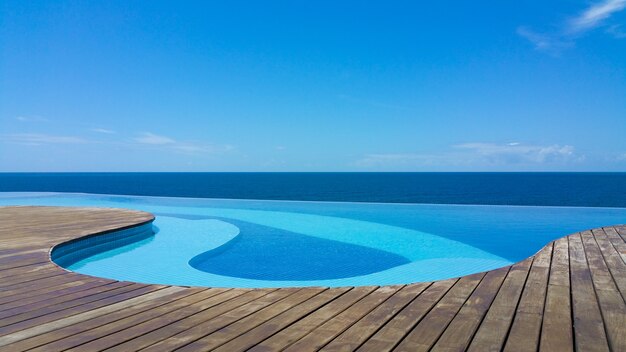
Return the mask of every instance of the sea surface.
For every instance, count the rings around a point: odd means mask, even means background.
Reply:
[[[204,198],[327,201],[356,202],[455,204],[562,206],[609,207],[626,207],[626,173],[0,173],[0,192],[77,192],[81,193]]]

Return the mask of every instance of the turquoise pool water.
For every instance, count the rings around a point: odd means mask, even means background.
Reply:
[[[151,231],[113,235],[71,259],[59,262],[70,270],[94,276],[147,283],[221,287],[345,286],[402,284],[450,278],[502,267],[532,255],[551,240],[581,230],[626,222],[626,208],[495,206],[310,202],[203,199],[77,194],[49,193],[0,193],[0,205],[44,205],[112,207],[144,210],[157,215]],[[131,244],[119,238],[132,238]]]

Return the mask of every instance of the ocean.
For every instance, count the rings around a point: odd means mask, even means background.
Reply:
[[[0,173],[0,192],[70,192],[104,194],[207,198],[325,201],[397,203],[516,205],[613,207],[626,207],[626,173]]]

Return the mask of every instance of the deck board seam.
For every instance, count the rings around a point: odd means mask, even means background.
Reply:
[[[614,243],[608,239],[608,235],[604,229],[603,227],[602,230],[605,235],[610,246],[615,252],[618,257],[626,264],[619,254],[619,250],[615,247]],[[600,250],[608,269],[610,274],[613,281],[613,282],[617,283],[617,281],[611,268],[606,260],[606,256],[605,256],[603,251],[601,250]],[[617,286],[617,290],[620,294],[625,303],[626,303],[626,292],[622,292],[622,291],[618,285],[615,286]],[[594,239],[596,239],[596,243],[597,243],[597,239],[594,234]],[[599,243],[598,246],[599,248]]]
[[[269,317],[265,320],[249,329],[241,332],[237,335],[229,338],[228,340],[224,341],[218,345],[213,346],[212,349],[217,349],[234,340],[239,337],[271,320],[277,316],[290,310],[297,307],[329,290],[329,288],[324,288],[324,289],[316,293],[312,296],[282,311],[276,312],[278,313]],[[234,322],[220,329],[226,328],[226,327],[235,323]],[[203,337],[204,338],[209,337],[212,333]],[[280,302],[280,301],[273,303],[274,304]],[[301,292],[301,290],[296,292]],[[271,305],[267,307],[266,308],[270,307]],[[245,317],[241,319],[245,319]],[[283,298],[286,299],[287,297]]]
[[[612,351],[611,342],[609,336],[609,332],[605,322],[605,318],[601,303],[597,293],[596,284],[593,278],[593,272],[590,265],[586,247],[584,245],[584,241],[582,237],[582,231],[577,234],[579,236],[583,247],[583,253],[585,256],[586,267],[589,272],[591,279],[591,285],[593,289],[595,300],[598,307],[602,322],[602,324],[606,338],[606,341],[610,350]],[[590,232],[593,237],[593,232],[592,234],[590,230]]]
[[[458,309],[451,318],[446,324],[440,331],[438,336],[437,337],[432,343],[429,349],[429,350],[433,348],[441,338],[449,326],[459,313],[463,307],[485,278],[486,277],[486,273],[485,271],[482,275],[481,279],[477,282],[473,289],[469,293],[463,302],[459,307]]]
[[[518,310],[525,290],[527,285],[529,276],[537,254],[529,257],[530,261],[528,269],[524,278],[524,282],[517,298],[515,308],[511,317],[510,322],[508,325],[507,331],[502,341],[502,345],[500,346],[500,350],[504,350],[505,347],[512,329],[513,324],[517,315]]]
[[[450,292],[455,285],[459,282],[460,278],[455,278],[455,283],[451,285],[445,291],[440,298],[429,307],[424,313],[421,318],[414,322],[410,328],[406,332],[390,349],[392,351],[396,349],[419,324],[421,322],[425,319],[428,315],[436,306],[438,302]],[[431,284],[429,287],[432,287],[432,282]],[[422,293],[426,291],[425,289]]]
[[[227,302],[234,299],[242,295],[237,295],[221,302],[186,316],[182,317],[179,319],[170,321],[165,325],[152,330],[148,330],[129,339],[122,340],[106,348],[106,350],[111,349],[133,340],[154,332],[185,319]],[[194,305],[213,298],[222,294],[232,291],[231,289],[216,294],[177,308],[176,309],[142,321],[135,324],[136,325],[144,324],[157,319],[163,316]],[[122,330],[118,330],[102,336],[100,336],[88,342],[87,343],[119,333]],[[197,294],[209,290],[209,289],[194,293]],[[189,296],[187,296],[179,298],[182,299]],[[148,310],[154,309],[156,307],[153,307]],[[107,323],[106,325],[111,324]],[[164,304],[170,303],[168,302]]]
[[[68,328],[74,326],[78,324],[85,323],[95,320],[108,315],[113,314],[119,313],[119,311],[113,311],[115,312],[108,313],[101,316],[94,317],[81,322],[63,327],[59,327],[58,329],[52,330],[43,334],[37,335],[24,340],[26,340],[38,337],[42,335],[48,334],[52,334],[59,330]],[[84,333],[86,331],[82,331],[71,334],[62,336],[58,338],[28,348],[29,350],[57,342],[57,341],[74,336]],[[186,296],[182,296],[155,306],[146,308],[145,310],[138,312],[139,313],[144,312],[149,310],[178,300],[193,294],[195,293],[191,293]],[[92,329],[98,328],[104,325],[118,321],[126,318],[125,316],[107,323],[104,323],[100,325],[94,326]]]
[[[569,292],[570,306],[570,315],[572,322],[570,329],[571,329],[572,339],[572,345],[574,350],[577,350],[577,346],[575,326],[574,303],[574,298],[572,286],[572,259],[570,253],[570,249],[569,236],[567,237],[568,251],[568,270],[570,286]]]
[[[284,348],[284,350],[288,349],[302,340],[315,333],[319,328],[332,321],[340,315],[344,313],[356,305],[365,300],[384,286],[376,286],[376,288],[372,290],[362,297],[343,310],[339,313],[328,319],[326,321],[302,336],[298,340],[293,342],[289,346]],[[355,322],[353,321],[352,323],[348,324],[348,326],[343,328],[338,332],[328,341],[319,347],[318,350],[320,350],[334,340],[338,336],[340,335],[352,326]],[[364,316],[368,314],[381,304],[379,304],[373,307],[368,307],[369,309],[362,315]],[[382,302],[386,301],[389,297],[386,297]]]
[[[162,327],[154,329],[147,333],[139,336],[144,336],[162,329],[186,319],[190,318],[198,314],[205,312],[210,309],[232,301],[239,299],[246,294],[252,291],[246,291],[238,295],[231,297],[226,300],[201,310],[194,313],[190,314],[183,318],[169,323]],[[177,332],[164,339],[160,339],[153,342],[145,346],[143,349],[148,349],[155,345],[161,344],[162,343],[169,338],[183,333],[190,329],[183,329]],[[244,302],[242,305],[248,304],[269,294],[277,290],[273,290],[267,292],[263,295]],[[197,324],[202,324],[213,319],[217,318],[227,312],[224,312],[220,314],[203,321]],[[195,302],[185,307],[187,307],[200,302]],[[126,340],[124,343],[131,341],[132,340]],[[169,312],[165,314],[172,313]]]
[[[298,319],[285,326],[279,330],[276,331],[262,340],[258,341],[258,345],[264,342],[283,331],[296,324],[302,320],[305,319],[312,314],[328,305],[337,300],[345,295],[349,292],[353,290],[352,286],[351,288],[347,290],[339,295],[328,301],[314,310],[309,311],[308,313],[302,316]],[[316,328],[324,323],[325,322],[321,322]],[[285,346],[286,349],[289,346]],[[329,321],[332,317],[328,319]],[[333,315],[333,317],[335,316],[337,315]],[[339,314],[340,312],[336,313]]]
[[[403,288],[407,286],[403,284],[402,288],[399,289],[391,295],[386,298],[378,304],[372,307],[369,311],[359,318],[355,320],[347,326],[339,333],[334,337],[327,342],[322,346],[320,346],[319,350],[323,350],[327,345],[331,344],[334,340],[340,336],[365,317],[376,309],[381,306]]]
[[[547,306],[547,300],[550,281],[552,270],[553,269],[554,253],[556,245],[556,241],[552,241],[549,245],[551,245],[550,258],[550,262],[548,266],[548,272],[546,280],[547,280],[545,293],[543,296],[543,306],[539,331],[538,341],[536,351],[541,351],[541,345],[543,330],[543,325],[545,317]]]
[[[131,339],[127,339],[107,348],[110,349],[154,332],[169,326],[207,311],[211,309],[235,300],[252,291],[246,291],[215,304],[209,306],[203,309],[193,312],[178,319],[166,322],[166,324],[133,336]],[[135,326],[154,321],[164,316],[189,307],[199,304],[205,301],[232,291],[235,289],[231,289],[219,293],[185,305],[151,318],[136,323]],[[244,304],[248,304],[264,297],[273,292],[277,291],[276,289],[267,291],[264,295],[257,297],[245,302]],[[202,321],[197,324],[201,324],[221,316],[228,313],[228,311],[221,313],[218,315]],[[121,332],[119,331],[115,331],[111,333],[97,338],[91,341],[93,341]],[[161,339],[143,348],[145,349],[162,342],[166,339]],[[190,329],[185,329],[170,336],[176,336],[182,333]],[[177,348],[181,348],[185,346],[180,346]]]
[[[467,345],[465,346],[465,350],[467,350],[471,345],[474,339],[487,315],[487,314],[493,305],[495,301],[497,296],[500,292],[500,291],[506,280],[506,279],[510,273],[512,268],[512,266],[508,266],[507,268],[507,272],[506,274],[500,283],[497,290],[494,294],[492,299],[487,308],[482,315],[481,318],[468,341]]]
[[[397,312],[391,317],[383,324],[382,324],[372,333],[368,336],[368,338],[363,340],[355,349],[356,350],[357,350],[367,343],[372,336],[374,336],[399,314],[404,309],[420,297],[421,297],[424,292],[429,288],[431,287],[433,283],[431,281],[420,293],[416,295],[405,304],[397,310]]]
[[[175,350],[181,349],[202,339],[223,328],[231,325],[247,317],[251,316],[259,311],[264,309],[274,304],[284,300],[288,298],[301,291],[303,289],[298,289],[275,301],[271,302],[265,306],[263,306],[256,310],[243,315],[239,317],[234,318],[234,320],[206,334],[196,337],[182,345],[176,347]],[[223,316],[230,312],[223,312],[216,316],[202,321],[198,325],[206,323]],[[262,296],[254,298],[253,300],[245,303],[248,304],[260,300],[265,297],[271,293],[279,291],[278,289],[271,291]],[[185,329],[178,334],[181,334],[191,329]],[[159,330],[155,329],[154,331]],[[195,315],[195,313],[191,315]]]
[[[311,332],[317,329],[329,321],[333,319],[344,312],[352,306],[360,301],[369,295],[369,293],[358,299],[351,304],[343,308],[344,309],[337,310],[332,314],[325,320],[321,321],[312,328],[309,332]],[[281,351],[288,348],[299,341],[310,333],[306,333],[301,336],[293,341],[281,347]],[[347,295],[350,292],[354,291],[356,287],[351,287],[348,291],[344,292],[341,296]],[[273,334],[276,335],[288,329],[288,326]],[[297,324],[301,320],[305,319],[307,317],[303,317],[303,318],[292,324],[289,326]],[[324,307],[321,307],[308,315],[313,314]],[[270,339],[272,337],[268,337],[261,342],[260,343],[264,342]],[[328,303],[329,305],[332,301]]]

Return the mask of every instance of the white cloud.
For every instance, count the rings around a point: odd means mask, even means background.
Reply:
[[[116,134],[116,132],[112,130],[101,128],[93,128],[89,131],[105,134]]]
[[[172,139],[168,137],[158,135],[148,132],[144,132],[134,139],[137,142],[142,144],[159,145],[164,145],[177,143]]]
[[[623,10],[626,8],[626,0],[604,0],[591,5],[585,9],[578,15],[570,18],[559,26],[555,32],[549,33],[540,33],[523,26],[517,27],[517,34],[531,42],[536,50],[545,51],[552,54],[558,54],[563,50],[574,46],[574,42],[577,37],[602,25],[614,14]],[[605,31],[620,39],[624,33],[620,31],[620,25],[612,25]]]
[[[524,162],[537,163],[541,163],[557,161],[571,161],[581,157],[575,154],[574,147],[569,145],[562,146],[558,145],[536,146],[538,145],[526,145],[519,143],[498,144],[490,143],[467,143],[456,145],[455,148],[466,150],[476,155],[484,157],[493,162],[502,163],[520,163]]]
[[[536,50],[548,52],[554,55],[558,55],[561,51],[574,45],[573,41],[569,39],[558,36],[544,34],[538,33],[524,26],[517,27],[517,34],[531,42]]]
[[[501,144],[477,142],[478,143],[466,143],[452,146],[448,150],[436,153],[392,153],[368,154],[355,162],[354,166],[366,168],[416,169],[425,168],[462,168],[474,169],[478,167],[489,168],[498,166],[507,167],[530,167],[562,165],[577,162],[583,160],[584,156],[577,154],[574,147],[569,145],[531,145],[515,142]]]
[[[233,150],[235,148],[230,145],[215,145],[211,144],[185,141],[178,141],[172,138],[148,132],[144,132],[134,139],[134,141],[140,144],[155,146],[178,152],[190,154],[214,154],[226,152]]]
[[[454,154],[447,153],[423,153],[386,153],[368,154],[355,162],[354,161],[354,166],[366,168],[398,168],[402,169],[407,168],[434,167],[454,165],[464,164],[466,161],[461,158],[457,158]]]
[[[17,121],[24,122],[49,122],[49,120],[45,118],[38,116],[18,116],[15,118]]]
[[[188,153],[219,153],[226,152],[230,151],[234,149],[234,147],[230,145],[220,145],[222,146],[204,144],[190,143],[177,143],[171,146],[172,149],[178,151]]]
[[[17,134],[8,134],[0,136],[0,140],[11,143],[25,144],[30,145],[53,144],[75,144],[88,143],[85,139],[79,137],[71,136],[62,136],[45,134],[31,133],[21,133]]]
[[[613,14],[626,8],[626,0],[606,0],[592,5],[586,9],[579,15],[571,19],[568,24],[567,30],[571,33],[578,33],[592,29],[600,25],[603,21],[607,19]]]

